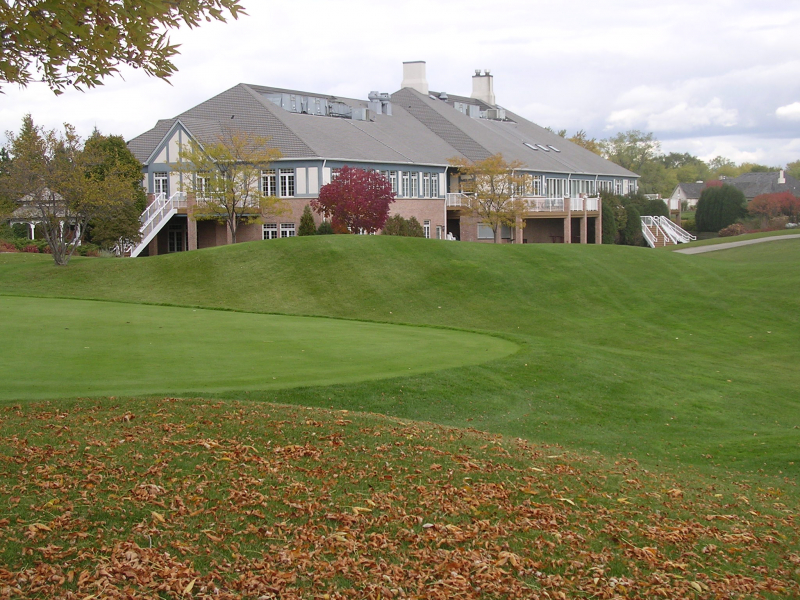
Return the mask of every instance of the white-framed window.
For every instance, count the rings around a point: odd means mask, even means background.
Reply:
[[[280,223],[280,238],[294,237],[296,233],[295,232],[295,223]]]
[[[564,198],[567,191],[566,186],[566,180],[559,178],[548,178],[546,182],[547,184],[547,196],[550,198]]]
[[[400,195],[404,197],[409,197],[410,185],[410,176],[409,172],[402,172],[402,190]]]
[[[622,191],[622,184],[621,180],[617,179],[618,180],[614,180],[614,193],[617,195],[621,195]]]
[[[422,197],[428,198],[431,197],[430,191],[431,191],[430,181],[431,179],[431,173],[424,173],[422,183]]]
[[[398,194],[398,182],[397,171],[389,171],[389,179],[391,186],[392,191],[394,194]]]
[[[436,226],[436,239],[442,239],[443,236],[442,235],[443,230],[441,226]]]
[[[267,223],[262,225],[262,239],[265,240],[278,239],[278,227],[277,223]]]
[[[439,174],[434,172],[431,176],[431,197],[435,198],[439,198]]]
[[[261,191],[264,196],[277,196],[276,173],[274,169],[269,170],[262,170],[261,175]]]
[[[429,220],[424,220],[423,225],[424,236],[426,239],[430,239],[431,227],[431,221]]]
[[[209,193],[210,185],[210,176],[206,173],[196,175],[195,194],[196,198],[207,198]]]
[[[415,198],[419,197],[419,181],[420,173],[411,173],[411,188],[410,193],[411,197]]]
[[[163,194],[168,197],[168,188],[169,174],[165,172],[155,172],[154,175],[154,184],[153,193],[156,195]]]
[[[280,169],[280,193],[281,197],[293,197],[295,194],[295,173],[294,169]]]
[[[478,239],[494,239],[494,233],[492,229],[489,225],[483,224],[478,224],[477,229],[477,235]]]

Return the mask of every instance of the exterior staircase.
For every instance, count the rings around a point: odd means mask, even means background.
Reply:
[[[183,192],[177,192],[167,199],[165,194],[161,193],[156,196],[153,201],[145,210],[140,217],[141,226],[140,230],[141,236],[141,241],[131,250],[130,257],[137,257],[155,237],[164,226],[178,211],[178,206],[186,206],[186,194]]]
[[[644,216],[641,218],[642,226],[642,233],[649,246],[653,248],[685,243],[698,239],[677,225],[668,218],[663,216]]]

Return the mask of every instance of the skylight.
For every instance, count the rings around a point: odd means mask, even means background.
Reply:
[[[546,152],[549,152],[550,150],[549,148],[541,144],[536,144],[540,149]]]
[[[548,147],[556,152],[561,152],[560,150],[552,145],[548,145]]]
[[[535,151],[538,151],[539,149],[533,145],[527,142],[523,142],[523,145]]]

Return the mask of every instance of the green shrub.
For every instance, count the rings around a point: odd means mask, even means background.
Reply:
[[[610,199],[603,198],[601,207],[602,221],[602,244],[614,244],[616,239],[617,231],[617,226],[613,208],[612,207]]]
[[[744,194],[738,189],[729,185],[721,185],[704,189],[698,202],[696,213],[696,227],[698,231],[716,232],[734,223],[746,215],[746,200]]]
[[[297,235],[302,236],[317,235],[317,230],[310,207],[309,205],[306,205],[302,214]]]
[[[416,218],[412,216],[410,219],[406,219],[399,215],[393,215],[387,219],[382,231],[383,235],[410,237],[424,237],[424,230],[422,226]]]
[[[641,218],[640,214],[636,207],[632,205],[628,205],[625,210],[627,220],[624,228],[621,233],[621,243],[625,245],[637,246],[641,245],[643,237],[642,233]]]
[[[696,229],[696,224],[694,219],[682,219],[681,223],[681,227],[686,230],[689,231],[695,231]]]
[[[669,217],[669,210],[666,203],[660,199],[651,199],[646,202],[640,213],[641,216],[662,216]]]
[[[334,234],[334,232],[331,223],[328,221],[323,221],[320,225],[317,230],[317,235],[330,235]]]

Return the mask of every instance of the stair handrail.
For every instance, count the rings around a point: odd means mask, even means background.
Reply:
[[[154,213],[161,208],[166,201],[166,194],[162,192],[155,196],[153,200],[149,206],[144,210],[140,216],[140,221],[143,225],[149,221]]]
[[[698,238],[691,234],[666,217],[660,216],[658,218],[662,231],[665,231],[672,241],[677,244],[680,243],[687,243],[695,240]]]
[[[656,248],[656,237],[653,233],[650,228],[652,225],[652,218],[648,216],[642,216],[641,219],[642,229],[642,233],[649,246],[652,248]]]

